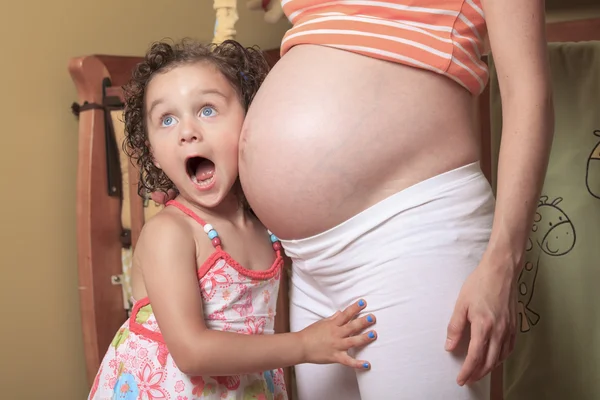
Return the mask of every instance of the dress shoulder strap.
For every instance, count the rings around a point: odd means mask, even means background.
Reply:
[[[190,209],[176,200],[171,200],[166,203],[166,206],[173,206],[177,208],[203,226],[204,231],[208,236],[212,243],[215,248],[220,249],[221,247],[221,241],[218,234],[214,228],[203,220],[195,213]]]

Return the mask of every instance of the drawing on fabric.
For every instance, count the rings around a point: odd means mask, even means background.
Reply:
[[[526,262],[518,280],[518,314],[520,318],[519,328],[521,332],[527,332],[539,322],[540,315],[531,309],[530,304],[534,294],[535,285],[541,258],[546,257],[557,257],[565,255],[572,250],[575,245],[576,239],[575,228],[567,215],[558,205],[563,199],[559,197],[548,203],[548,196],[541,196],[536,212],[527,247]]]
[[[599,199],[600,199],[600,143],[599,141],[592,151],[588,160],[586,171],[586,185],[588,190],[591,195]],[[600,137],[600,130],[595,130],[593,133],[595,136]]]

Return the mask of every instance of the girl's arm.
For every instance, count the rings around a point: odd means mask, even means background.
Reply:
[[[373,322],[368,322],[366,317],[352,319],[366,306],[364,300],[360,306],[356,303],[334,317],[320,321],[301,332],[269,335],[249,335],[208,329],[204,323],[202,301],[196,273],[196,246],[190,226],[185,221],[162,212],[156,216],[145,225],[136,247],[136,262],[141,266],[146,290],[165,342],[178,368],[188,375],[204,375],[219,376],[259,372],[308,362],[317,363],[329,363],[338,362],[352,367],[363,368],[364,362],[352,359],[345,351],[349,348],[366,344],[374,340],[366,333],[358,334]]]
[[[554,130],[552,94],[545,31],[544,0],[481,0],[487,23],[492,54],[497,71],[502,103],[502,133],[497,182],[497,199],[491,239],[478,268],[465,282],[448,327],[447,350],[455,350],[469,321],[471,336],[467,357],[457,379],[459,385],[479,380],[508,357],[514,347],[516,327],[516,282],[523,266],[526,244],[546,172]]]

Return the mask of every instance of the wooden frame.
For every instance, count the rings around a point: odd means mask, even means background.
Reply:
[[[79,132],[77,186],[77,228],[78,272],[81,314],[85,357],[88,382],[92,382],[102,358],[119,326],[127,319],[127,313],[123,306],[121,286],[112,284],[111,278],[122,273],[121,251],[123,230],[121,224],[121,198],[109,195],[107,158],[105,128],[105,111],[100,108],[92,108],[79,113]],[[131,70],[137,59],[129,57],[99,56],[77,57],[70,60],[68,68],[77,91],[79,105],[103,105],[105,96],[106,85],[121,84],[126,80],[127,69]]]
[[[594,41],[600,41],[600,18],[585,19],[548,23],[546,27],[547,42],[571,42]],[[488,180],[492,181],[492,159],[491,136],[491,122],[490,109],[489,84],[478,100],[479,116],[479,120],[481,132],[481,140],[482,152],[481,156],[482,164],[482,168]],[[503,400],[503,389],[502,366],[499,366],[492,374],[491,390],[492,394],[491,400]]]

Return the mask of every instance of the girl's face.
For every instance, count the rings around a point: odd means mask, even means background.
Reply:
[[[243,107],[235,90],[213,64],[200,62],[176,67],[163,73],[156,74],[147,86],[145,103],[148,138],[155,163],[170,178],[184,198],[206,208],[213,208],[219,205],[230,192],[238,177],[238,143],[245,115]]]

